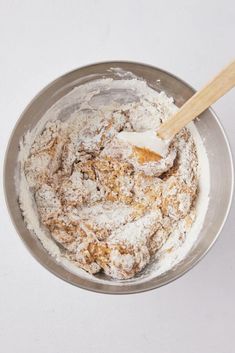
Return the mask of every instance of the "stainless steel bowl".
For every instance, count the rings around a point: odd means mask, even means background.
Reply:
[[[194,246],[184,259],[169,271],[157,277],[141,282],[137,278],[133,281],[124,283],[110,281],[105,283],[100,283],[91,279],[83,278],[71,272],[59,264],[46,251],[39,240],[28,231],[23,220],[19,206],[14,178],[17,166],[17,158],[20,139],[28,129],[34,127],[45,112],[59,99],[77,86],[96,79],[107,77],[119,78],[111,68],[120,68],[146,80],[149,85],[158,91],[163,90],[170,96],[174,98],[177,106],[181,106],[195,91],[187,84],[178,78],[163,70],[143,64],[128,62],[105,62],[83,67],[68,73],[55,80],[40,92],[25,109],[18,121],[11,136],[6,153],[4,175],[5,195],[10,215],[18,233],[32,254],[41,264],[58,277],[74,285],[93,291],[112,294],[119,294],[141,292],[162,286],[174,280],[192,268],[207,252],[218,236],[225,222],[230,207],[233,191],[233,169],[231,153],[226,136],[218,119],[213,111],[209,109],[203,114],[203,118],[195,122],[208,154],[211,178],[210,185],[209,205],[202,229]]]

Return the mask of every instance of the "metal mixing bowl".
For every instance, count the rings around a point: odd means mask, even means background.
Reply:
[[[134,281],[124,283],[109,281],[102,283],[76,275],[56,262],[46,251],[39,240],[29,232],[22,217],[18,202],[14,176],[18,165],[17,158],[19,147],[19,141],[27,130],[35,126],[44,113],[59,99],[71,91],[74,87],[99,78],[112,77],[118,80],[118,76],[112,68],[120,68],[125,71],[129,71],[141,78],[145,79],[150,86],[158,91],[163,90],[169,95],[173,97],[177,106],[181,106],[184,102],[190,98],[195,91],[187,84],[178,78],[163,70],[143,64],[128,62],[107,62],[87,66],[67,73],[51,83],[38,94],[27,107],[20,117],[10,138],[6,154],[4,174],[5,194],[10,215],[18,233],[32,254],[41,264],[58,277],[72,284],[89,290],[112,294],[135,293],[157,288],[174,280],[193,267],[206,253],[215,241],[224,225],[230,207],[233,191],[233,168],[231,154],[227,139],[219,121],[214,112],[210,109],[204,112],[201,119],[195,122],[198,130],[203,140],[208,155],[210,170],[210,184],[209,205],[202,229],[195,244],[184,259],[170,270],[157,277],[140,282],[137,277]]]

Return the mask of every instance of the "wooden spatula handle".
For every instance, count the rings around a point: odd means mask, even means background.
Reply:
[[[165,139],[170,139],[186,125],[205,110],[212,104],[216,101],[232,88],[235,86],[235,61],[234,61],[223,70],[210,82],[202,89],[193,95],[179,110],[174,116],[161,125],[157,133],[160,138]]]

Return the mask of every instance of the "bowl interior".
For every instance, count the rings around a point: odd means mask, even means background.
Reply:
[[[161,286],[179,277],[197,263],[200,258],[207,252],[217,237],[224,223],[230,206],[233,188],[233,171],[231,153],[226,138],[219,122],[211,108],[204,112],[201,119],[195,123],[203,140],[208,155],[210,171],[210,185],[209,204],[202,229],[196,242],[185,258],[170,270],[157,277],[141,282],[137,279],[121,283],[112,281],[104,283],[81,277],[71,272],[57,263],[46,251],[39,240],[28,231],[23,220],[19,206],[15,182],[15,177],[20,139],[28,129],[32,129],[47,110],[59,99],[68,93],[75,87],[84,83],[97,79],[111,77],[115,79],[119,79],[120,70],[127,71],[126,78],[133,78],[131,73],[147,81],[148,85],[158,91],[163,90],[168,96],[172,96],[179,107],[192,96],[194,90],[184,82],[176,77],[162,70],[146,65],[127,62],[109,62],[87,66],[71,72],[57,79],[40,92],[27,107],[19,119],[11,136],[6,154],[4,176],[6,200],[12,220],[20,236],[35,258],[44,266],[54,274],[70,283],[90,290],[107,293],[130,293],[139,292]]]

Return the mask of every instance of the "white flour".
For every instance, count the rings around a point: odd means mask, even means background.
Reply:
[[[179,137],[166,158],[158,162],[151,160],[146,163],[141,163],[129,145],[120,145],[115,137],[120,128],[130,131],[143,131],[157,128],[161,122],[176,111],[173,101],[163,94],[159,94],[147,86],[145,82],[136,79],[115,81],[107,79],[92,82],[78,87],[60,100],[47,112],[34,129],[26,134],[20,148],[19,159],[21,166],[21,173],[19,183],[19,193],[21,208],[28,228],[36,234],[50,254],[70,270],[82,276],[89,277],[96,281],[104,281],[82,270],[78,265],[90,272],[96,272],[103,268],[105,272],[115,278],[131,278],[143,268],[155,255],[155,260],[146,270],[141,277],[127,280],[123,283],[135,280],[142,281],[162,274],[184,258],[196,240],[202,226],[208,203],[209,183],[209,165],[202,141],[193,123],[189,127],[193,140],[189,135],[189,143],[183,139],[188,137]],[[58,157],[66,144],[68,146],[63,164],[63,173],[69,175],[61,185],[59,191],[53,186],[61,183],[60,179],[44,179],[44,170],[48,167],[54,176],[61,161]],[[176,149],[180,159],[177,180],[181,183],[174,185],[175,179],[161,180],[157,177],[171,168],[176,156]],[[97,153],[96,178],[92,178],[92,170],[87,170],[89,153]],[[72,225],[79,223],[79,234],[86,233],[86,241],[79,242],[74,239]],[[60,118],[65,122],[51,124],[44,133],[44,137],[36,138],[42,133],[48,120],[52,122]],[[112,178],[119,183],[114,194],[110,185]],[[198,183],[199,191],[194,208],[191,196],[195,194]],[[85,255],[91,245],[93,253],[88,262]],[[119,247],[122,242],[125,246],[125,252],[121,255]],[[208,176],[208,180],[202,179],[200,169]],[[49,146],[48,142],[57,137],[56,144]],[[64,231],[64,225],[72,235],[68,238]],[[197,150],[197,158],[193,155],[194,142]],[[163,198],[156,198],[161,187]],[[60,225],[51,224],[51,219],[59,221]],[[64,247],[63,253],[54,240]],[[117,170],[118,174],[112,175],[109,170]],[[94,239],[94,232],[99,239],[98,244]],[[107,164],[107,158],[111,158],[112,165]],[[33,197],[32,188],[35,193],[37,206]],[[75,165],[75,169],[71,173],[71,165]],[[75,162],[75,157],[80,162],[79,166]],[[52,183],[52,187],[48,186],[48,180]],[[185,189],[178,191],[183,184]],[[96,146],[103,146],[100,151]],[[109,244],[104,247],[102,242]],[[69,142],[65,144],[69,135]]]

